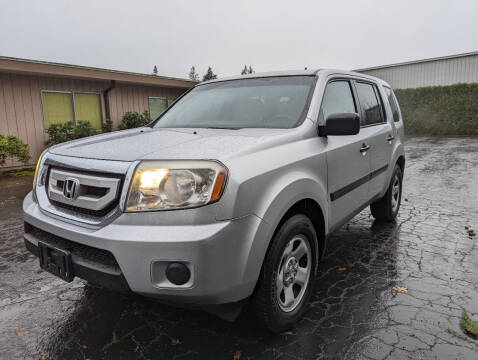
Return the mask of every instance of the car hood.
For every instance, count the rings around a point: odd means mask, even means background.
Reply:
[[[125,161],[152,159],[213,159],[222,160],[234,155],[252,152],[284,142],[297,129],[187,129],[155,128],[144,127],[135,129],[114,132],[81,139],[58,145],[50,149],[51,153],[60,155],[84,158]]]

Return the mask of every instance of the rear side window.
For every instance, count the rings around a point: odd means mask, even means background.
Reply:
[[[342,81],[334,81],[327,84],[323,98],[320,111],[319,117],[319,121],[322,122],[326,120],[328,116],[332,114],[341,113],[347,113],[356,112],[356,109],[350,85],[348,81],[344,80]]]
[[[383,111],[379,98],[377,96],[377,91],[373,85],[367,83],[357,82],[356,87],[359,101],[364,113],[364,119],[361,120],[361,125],[363,126],[376,124],[384,122]]]
[[[384,85],[384,89],[389,103],[392,111],[394,121],[396,122],[400,121],[400,114],[397,102],[393,93],[392,89]]]

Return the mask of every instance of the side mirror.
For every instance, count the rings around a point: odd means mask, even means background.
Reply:
[[[359,133],[360,129],[360,116],[356,113],[337,113],[329,116],[326,120],[326,126],[319,126],[319,136],[340,135],[355,135]]]

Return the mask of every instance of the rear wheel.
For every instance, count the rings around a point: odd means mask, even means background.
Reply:
[[[401,169],[398,165],[396,165],[390,182],[389,187],[385,195],[379,200],[374,203],[370,206],[372,214],[378,221],[388,222],[393,221],[396,217],[398,213],[400,206],[402,190],[402,177],[403,177]]]
[[[253,304],[256,314],[268,329],[274,332],[279,332],[285,330],[298,320],[305,309],[313,289],[317,264],[317,237],[313,225],[307,216],[299,214],[291,217],[283,223],[275,235],[261,271],[260,277],[253,298]]]

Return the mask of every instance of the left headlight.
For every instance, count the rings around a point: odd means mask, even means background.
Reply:
[[[219,200],[223,192],[227,178],[227,169],[218,162],[198,160],[200,161],[143,161],[136,168],[129,190],[126,203],[126,211],[130,212],[164,210],[181,209],[196,207],[208,204]]]

